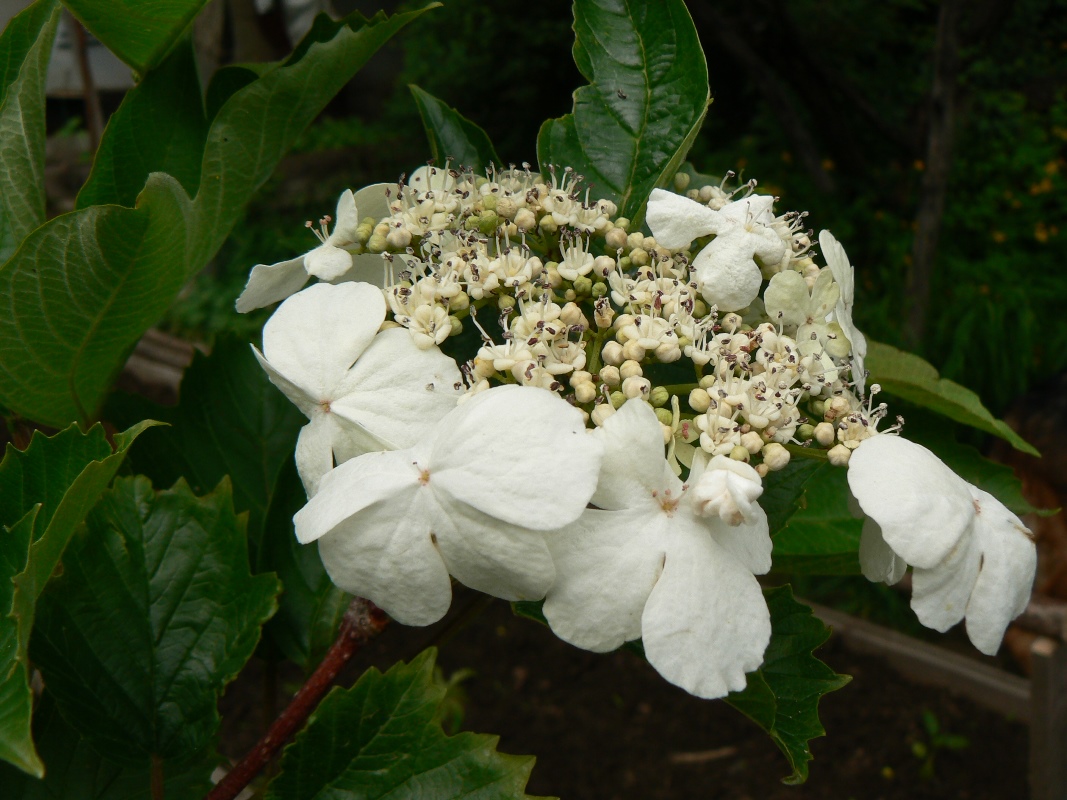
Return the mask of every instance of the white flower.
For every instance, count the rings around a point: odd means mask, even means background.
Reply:
[[[313,230],[321,244],[305,254],[289,260],[269,265],[259,264],[252,269],[246,286],[236,302],[236,310],[242,314],[282,300],[300,290],[312,275],[324,281],[334,281],[344,278],[353,268],[353,255],[346,249],[356,243],[356,232],[359,225],[357,203],[364,205],[365,213],[385,210],[383,193],[378,184],[362,189],[356,196],[348,189],[339,197],[331,233],[328,228],[330,217],[320,221],[320,230]],[[376,263],[373,268],[380,269],[380,264]]]
[[[852,319],[852,312],[854,301],[854,269],[851,265],[843,247],[829,231],[820,231],[819,240],[823,255],[836,283],[840,288],[840,296],[835,309],[836,320],[851,344],[853,359],[852,375],[858,395],[863,395],[865,382],[864,361],[867,351],[867,343],[863,334],[855,326]]]
[[[698,287],[707,303],[716,305],[719,311],[734,311],[747,307],[758,295],[763,278],[755,258],[766,264],[778,264],[786,253],[786,244],[769,225],[773,220],[773,197],[753,194],[729,203],[716,211],[672,192],[656,189],[650,195],[646,219],[657,243],[670,249],[686,248],[693,239],[713,233],[716,237],[693,260]]]
[[[862,509],[875,524],[865,524],[860,554],[864,574],[871,579],[892,582],[903,576],[906,565],[914,566],[912,605],[921,623],[942,633],[966,617],[966,630],[971,641],[982,653],[995,654],[1009,622],[1026,608],[1036,569],[1036,549],[1032,536],[1019,519],[993,496],[962,480],[926,448],[891,434],[879,434],[863,441],[851,455],[848,468],[849,487]]]
[[[783,324],[788,329],[795,329],[798,348],[803,356],[821,354],[824,349],[832,356],[840,358],[848,354],[848,343],[840,337],[843,329],[826,321],[830,313],[838,305],[841,292],[830,270],[820,272],[809,292],[808,284],[800,274],[790,269],[772,276],[764,295],[764,300],[767,313],[771,320]]]
[[[745,673],[759,668],[771,633],[769,612],[754,573],[765,573],[771,566],[771,545],[765,513],[755,508],[753,522],[731,527],[717,518],[700,517],[683,483],[675,476],[663,454],[663,429],[648,403],[632,399],[605,420],[596,433],[605,445],[603,465],[593,504],[572,527],[549,536],[558,576],[545,601],[544,614],[557,635],[577,646],[597,652],[607,652],[630,640],[642,638],[647,659],[667,680],[702,698],[716,698],[746,687]]]
[[[745,522],[752,524],[758,521],[763,512],[757,501],[763,490],[760,476],[750,464],[721,455],[713,457],[703,472],[689,490],[698,513],[704,516],[717,516],[728,525],[735,526]]]
[[[301,430],[296,447],[296,465],[309,495],[315,494],[319,480],[337,464],[369,451],[412,446],[455,406],[463,383],[456,363],[436,349],[419,350],[406,331],[397,328],[378,332],[385,317],[385,303],[381,290],[367,284],[350,282],[334,285],[324,283],[314,285],[287,299],[266,323],[263,333],[263,354],[253,348],[268,377],[311,421]]]
[[[318,540],[322,560],[332,580],[342,589],[369,599],[403,624],[428,625],[442,618],[451,601],[450,574],[467,586],[507,600],[540,599],[554,580],[555,570],[542,532],[570,524],[583,512],[596,484],[602,449],[600,443],[586,432],[580,411],[545,390],[510,385],[494,388],[472,395],[409,449],[365,455],[343,464],[323,478],[319,492],[294,518],[297,538],[304,543]]]

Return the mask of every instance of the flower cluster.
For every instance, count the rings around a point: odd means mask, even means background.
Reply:
[[[467,169],[423,167],[395,186],[380,184],[342,195],[335,218],[320,221],[317,247],[298,259],[254,268],[237,308],[244,311],[286,298],[264,328],[261,363],[273,382],[308,416],[295,456],[310,501],[294,518],[300,542],[316,542],[334,583],[379,605],[402,623],[425,625],[440,619],[450,606],[451,579],[506,600],[544,599],[544,615],[559,637],[600,652],[641,637],[649,661],[670,681],[703,698],[744,689],[746,673],[759,667],[770,636],[770,618],[757,578],[772,566],[767,516],[758,503],[765,478],[799,453],[848,466],[851,489],[870,521],[859,554],[869,578],[892,581],[914,565],[916,610],[923,621],[942,630],[965,616],[977,647],[994,650],[1033,580],[1033,546],[1020,522],[992,498],[954,476],[930,454],[877,426],[888,412],[865,385],[866,340],[852,321],[854,272],[842,247],[827,230],[818,235],[821,267],[801,213],[776,214],[774,197],[758,194],[755,182],[687,189],[687,175],[676,176],[675,191],[654,190],[647,203],[647,236],[608,200],[593,197],[570,168],[539,175],[525,165],[478,175]],[[918,491],[929,475],[950,474],[939,500]],[[923,525],[926,501],[944,509],[934,524]]]

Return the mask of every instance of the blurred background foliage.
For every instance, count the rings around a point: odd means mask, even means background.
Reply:
[[[1015,399],[1067,368],[1067,278],[1061,265],[1067,234],[1067,0],[837,0],[754,0],[745,4],[694,0],[689,4],[707,53],[714,102],[690,158],[701,172],[719,175],[731,169],[781,197],[780,210],[807,210],[811,229],[830,228],[845,245],[858,272],[857,320],[870,337],[917,351],[952,378],[978,391],[994,413],[1003,413]],[[378,54],[305,134],[208,270],[188,287],[164,323],[168,331],[205,342],[224,330],[253,336],[264,314],[241,317],[232,308],[252,264],[289,258],[314,244],[303,222],[330,213],[341,189],[395,179],[426,160],[428,147],[407,85],[414,83],[449,103],[486,130],[504,159],[536,163],[535,138],[542,120],[568,112],[571,91],[583,82],[572,61],[569,1],[551,0],[509,8],[476,0],[448,0]],[[222,61],[242,54],[234,25],[258,24],[263,52],[284,47],[284,28],[278,10],[257,19],[238,12],[244,0],[228,0]],[[926,305],[915,288],[916,229],[935,232],[936,248],[919,265],[929,276]],[[335,12],[393,10],[410,4],[333,0]],[[939,190],[944,192],[943,211],[930,202]]]

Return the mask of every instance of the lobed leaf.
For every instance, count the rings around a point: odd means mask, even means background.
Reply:
[[[1001,420],[997,419],[985,408],[977,394],[955,382],[941,377],[933,366],[920,357],[877,342],[869,342],[866,366],[870,373],[868,384],[878,383],[885,391],[956,421],[1002,438],[1016,449],[1037,456],[1041,454]]]
[[[197,498],[183,481],[168,491],[154,492],[148,478],[121,478],[100,500],[68,547],[63,572],[41,599],[39,619],[32,642],[32,656],[63,715],[95,749],[120,765],[141,768],[154,758],[168,762],[188,759],[208,747],[218,727],[217,697],[255,650],[262,624],[273,614],[278,584],[272,575],[250,575],[243,520],[234,515],[229,484],[225,481],[209,495]]]
[[[792,784],[803,783],[808,778],[808,765],[812,758],[808,741],[826,734],[818,716],[818,705],[822,696],[844,687],[852,678],[837,674],[813,655],[813,650],[825,642],[831,631],[812,612],[810,608],[796,601],[789,586],[764,589],[772,621],[772,637],[759,670],[748,675],[748,684],[745,691],[728,695],[725,701],[750,718],[766,731],[786,757],[793,772],[783,782]]]
[[[64,3],[91,33],[121,59],[139,73],[143,73],[159,63],[209,0],[63,0]]]
[[[430,648],[408,664],[397,663],[384,674],[371,667],[351,689],[336,688],[323,700],[306,727],[284,751],[280,773],[268,787],[268,800],[302,800],[313,797],[329,797],[342,800],[407,797],[491,799],[530,798],[524,791],[535,758],[500,754],[496,751],[497,737],[466,732],[449,737],[444,732],[436,715],[447,693],[445,684],[433,680],[434,650]]]
[[[84,435],[74,425],[50,438],[36,431],[25,451],[19,451],[9,444],[0,467],[0,652],[0,758],[39,778],[44,772],[30,735],[33,698],[29,685],[27,650],[35,620],[37,600],[56,568],[75,529],[96,502],[119,467],[129,445],[149,423],[142,423],[115,437],[115,450],[109,445],[102,426],[97,425]]]
[[[796,510],[773,536],[773,568],[775,572],[829,574],[860,574],[858,550],[863,521],[853,516],[848,504],[849,492],[846,469],[832,466],[827,462],[815,463],[819,466],[807,473],[808,477],[802,484],[803,493],[798,502]]]
[[[45,138],[45,78],[60,11],[56,0],[39,0],[10,20],[0,36],[0,160],[4,164],[0,174],[0,263],[6,260],[26,236],[45,221],[46,203],[44,184]]]
[[[538,136],[537,151],[542,173],[551,165],[570,166],[596,186],[596,196],[615,200],[620,215],[634,220],[634,231],[643,217],[645,201],[653,188],[665,186],[681,165],[703,121],[710,100],[706,61],[692,20],[682,0],[574,0],[574,61],[589,84],[575,91],[573,113],[544,122]]]
[[[472,167],[477,173],[492,165],[503,165],[485,131],[442,101],[412,83],[409,87],[417,106],[431,149],[432,156],[438,164],[445,164],[447,159],[452,158],[455,164]]]

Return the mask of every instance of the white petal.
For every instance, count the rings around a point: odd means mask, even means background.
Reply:
[[[331,408],[334,414],[366,430],[390,449],[409,447],[427,436],[435,425],[455,407],[462,390],[462,376],[455,361],[435,347],[422,350],[414,343],[406,330],[395,328],[379,332],[353,366],[338,382]]]
[[[738,200],[732,201],[723,206],[720,212],[722,216],[738,224],[742,225],[753,223],[764,225],[770,224],[774,220],[773,211],[774,197],[770,195],[760,195],[752,194]]]
[[[738,234],[728,233],[717,237],[693,259],[699,289],[707,302],[716,306],[720,312],[735,311],[747,307],[758,295],[762,280],[760,270],[752,259],[753,249],[746,241],[743,231]]]
[[[575,521],[584,509],[595,490],[603,446],[586,431],[581,413],[552,392],[538,388],[511,385],[496,387],[474,395],[439,422],[432,439],[418,446],[418,451],[430,453],[428,464],[437,488],[499,520],[538,530],[554,530]]]
[[[980,570],[966,611],[966,628],[971,641],[982,652],[993,656],[998,649],[1008,624],[1025,609],[1030,598],[1036,569],[1036,548],[1030,533],[1016,516],[991,495],[974,487],[973,492],[981,507],[973,528],[982,552]]]
[[[304,255],[297,258],[270,265],[259,264],[253,267],[245,288],[236,301],[235,308],[240,313],[245,313],[285,299],[301,289],[309,278],[304,266]]]
[[[319,551],[324,565],[332,581],[345,591],[370,600],[399,622],[408,625],[429,625],[441,619],[448,610],[451,599],[451,583],[444,561],[432,541],[425,491],[420,486],[394,495],[388,501],[370,505],[332,529],[319,542]]]
[[[808,314],[811,319],[822,321],[835,308],[841,295],[840,287],[835,283],[831,272],[825,270],[820,273],[811,291]]]
[[[829,231],[824,230],[819,233],[819,243],[825,260],[832,273],[834,280],[840,288],[842,301],[850,305],[854,295],[854,272],[843,247]]]
[[[658,244],[669,249],[679,249],[687,247],[696,238],[720,231],[719,213],[704,205],[688,198],[662,189],[652,189],[646,211],[646,222]]]
[[[333,442],[336,432],[335,427],[329,415],[317,414],[302,428],[298,436],[295,453],[296,467],[308,497],[312,497],[317,493],[320,481],[334,466]]]
[[[754,574],[766,574],[771,569],[773,544],[769,532],[769,524],[763,508],[755,504],[751,519],[747,519],[739,525],[728,525],[718,519],[707,519],[706,522],[713,535],[714,540],[749,571]]]
[[[792,326],[799,326],[807,322],[807,311],[810,298],[805,280],[798,272],[787,270],[774,275],[770,280],[763,296],[769,318],[774,322]]]
[[[544,597],[555,577],[555,568],[543,533],[501,522],[463,503],[458,503],[443,493],[436,497],[441,514],[432,522],[438,548],[450,573],[464,585],[495,597],[510,601],[523,600],[538,600]]]
[[[669,518],[657,510],[642,515],[627,511],[603,511],[589,508],[575,524],[547,536],[557,570],[556,581],[548,592],[543,611],[555,635],[577,646],[595,652],[607,652],[641,636],[641,618],[647,599],[662,570]]]
[[[319,246],[305,255],[304,260],[304,266],[308,274],[313,275],[324,281],[332,281],[338,279],[349,271],[353,265],[352,255],[347,251],[328,243]]]
[[[358,214],[363,218],[371,217],[379,221],[391,215],[387,193],[395,193],[397,184],[383,183],[368,185],[354,193],[354,202],[358,210]]]
[[[294,405],[310,419],[321,410],[319,397],[315,396],[280,373],[264,356],[255,346],[251,345],[255,356],[260,365],[265,371],[271,383],[281,390]]]
[[[974,509],[967,483],[957,476],[932,453],[924,447],[894,435],[880,434],[863,441],[850,457],[848,468],[848,484],[864,512],[878,523],[887,544],[910,565],[922,568],[937,567],[956,545],[973,520]]]
[[[389,505],[394,495],[404,495],[419,485],[420,469],[412,464],[413,460],[409,451],[371,452],[349,461],[332,470],[321,479],[318,491],[294,517],[295,534],[300,543],[307,543],[323,537],[335,528],[375,503]]]
[[[340,277],[330,281],[331,283],[352,282],[366,283],[383,289],[388,284],[386,263],[379,254],[371,253],[352,254],[352,268]]]
[[[650,405],[639,399],[630,399],[593,434],[604,444],[604,454],[599,480],[591,502],[601,510],[645,507],[657,509],[659,505],[650,492],[670,489],[678,497],[682,484],[673,474],[664,456],[663,429]]]
[[[975,585],[982,557],[978,537],[969,529],[960,539],[956,547],[935,567],[927,569],[916,567],[912,572],[913,586],[911,605],[922,624],[943,633],[964,618],[970,597]]]
[[[277,371],[321,402],[333,400],[332,391],[342,377],[371,342],[385,317],[385,301],[380,290],[367,284],[348,283],[339,285],[316,284],[291,297],[277,309],[263,328],[263,355]]]
[[[351,190],[345,190],[341,195],[337,204],[333,230],[327,239],[328,243],[337,247],[342,247],[356,241],[356,233],[359,223],[356,201]]]
[[[907,563],[893,552],[886,543],[878,525],[872,518],[864,519],[859,549],[859,559],[862,572],[867,579],[873,582],[883,582],[889,585],[894,585],[902,578],[907,568]]]
[[[672,538],[662,573],[649,597],[642,617],[642,636],[647,659],[668,681],[699,697],[713,699],[745,688],[746,674],[760,667],[771,634],[770,615],[759,585],[752,573],[707,536],[672,530]]]

